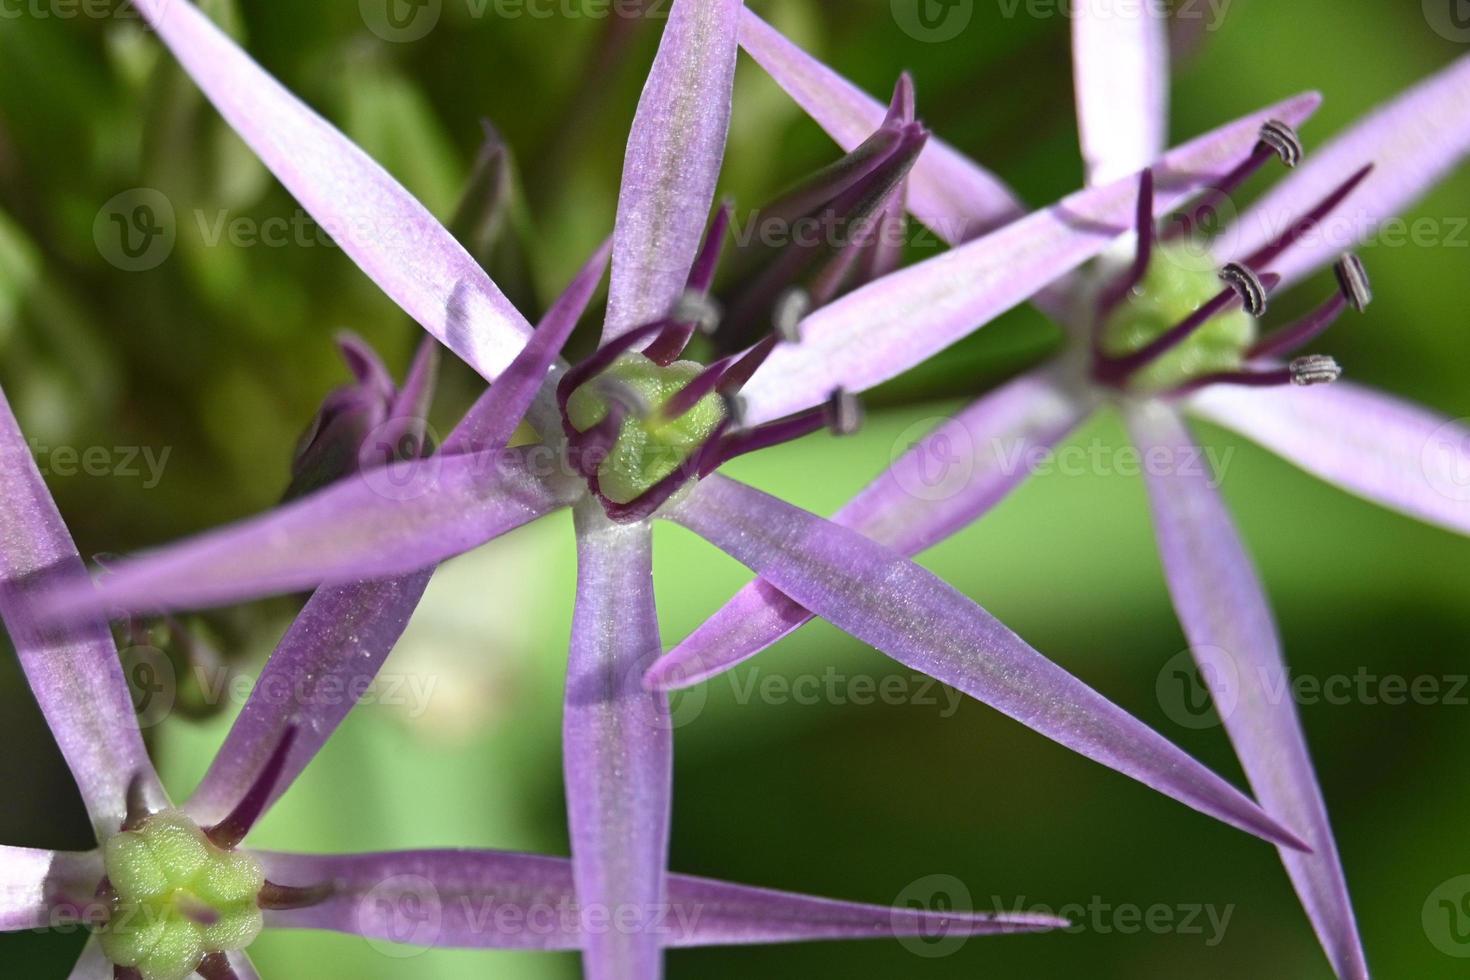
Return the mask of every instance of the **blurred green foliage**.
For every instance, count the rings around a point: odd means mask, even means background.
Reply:
[[[39,451],[54,447],[169,447],[166,474],[153,488],[141,476],[48,474],[85,554],[151,545],[271,506],[285,485],[293,441],[326,391],[344,379],[330,336],[344,326],[366,335],[401,370],[418,333],[339,252],[313,239],[271,247],[209,240],[216,219],[294,219],[293,204],[134,20],[20,16],[0,20],[0,380]],[[673,863],[680,870],[883,903],[937,871],[964,880],[977,903],[1233,907],[1226,936],[1101,932],[977,941],[945,959],[922,960],[895,943],[672,953],[670,976],[733,977],[1328,977],[1327,968],[1273,852],[1061,749],[980,706],[803,704],[744,694],[767,677],[908,675],[820,622],[709,689],[679,735]],[[611,228],[624,136],[657,34],[650,26],[586,17],[495,17],[496,7],[446,0],[443,22],[422,41],[391,45],[372,35],[352,1],[205,0],[264,66],[337,123],[447,220],[482,148],[482,117],[494,123],[516,160],[517,218],[498,247],[522,254],[531,276],[513,291],[531,316]],[[574,573],[569,521],[549,519],[444,568],[394,662],[439,679],[430,713],[361,707],[251,842],[278,848],[341,850],[463,845],[566,852],[559,760],[560,688]],[[1470,626],[1470,544],[1353,500],[1220,432],[1204,433],[1216,452],[1233,452],[1224,486],[1271,591],[1291,660],[1301,674],[1462,675]],[[1136,479],[1056,475],[1032,481],[984,522],[925,557],[928,564],[1060,662],[1227,774],[1239,774],[1222,733],[1174,725],[1154,695],[1159,668],[1185,646],[1165,593]],[[886,92],[901,69],[914,71],[925,121],[1040,204],[1079,184],[1065,18],[980,0],[970,27],[948,43],[921,43],[897,29],[886,0],[751,2],[871,92]],[[1425,937],[1420,908],[1439,882],[1470,870],[1463,825],[1468,800],[1456,752],[1470,730],[1467,706],[1358,704],[1303,706],[1371,957],[1380,976],[1438,978],[1462,972]],[[1361,0],[1234,0],[1218,30],[1181,39],[1172,110],[1175,134],[1187,137],[1297,90],[1319,88],[1328,101],[1303,133],[1310,148],[1379,101],[1467,50],[1428,29],[1418,5]],[[824,513],[838,506],[935,417],[1049,351],[1057,336],[1033,311],[1018,310],[879,395],[872,423],[854,440],[813,439],[736,463],[732,473]],[[1355,378],[1467,416],[1469,238],[1452,241],[1368,250],[1378,302],[1334,331],[1329,346]],[[10,657],[0,658],[1,841],[79,849],[91,843],[74,789]],[[251,950],[267,977],[574,977],[576,957],[430,951],[399,963],[352,937],[270,933]],[[742,68],[725,181],[729,192],[754,205],[835,154],[826,139],[749,63]],[[676,529],[660,528],[659,595],[669,642],[690,631],[747,577],[734,563]],[[112,196],[138,186],[161,190],[176,212],[177,248],[157,269],[126,273],[99,255],[93,221]],[[173,793],[186,796],[221,739],[231,712],[208,721],[171,718],[148,733]],[[211,616],[233,663],[251,671],[284,629],[293,602],[282,600]],[[6,976],[64,976],[80,936],[0,936]],[[1456,174],[1407,216],[1452,224],[1470,215],[1470,174]],[[438,411],[444,428],[478,390],[468,370],[451,367]],[[1331,288],[1324,276],[1276,305],[1280,317],[1312,304]],[[1073,438],[1120,445],[1121,427],[1104,417]]]

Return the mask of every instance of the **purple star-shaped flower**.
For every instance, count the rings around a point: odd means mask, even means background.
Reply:
[[[350,933],[384,941],[456,947],[558,950],[588,947],[623,918],[625,908],[578,901],[569,860],[493,851],[433,850],[357,855],[306,855],[254,851],[241,846],[251,828],[297,777],[342,718],[341,697],[314,697],[323,680],[311,672],[328,650],[345,657],[378,641],[371,632],[349,640],[347,631],[374,624],[323,616],[340,605],[331,590],[320,591],[285,638],[194,796],[175,809],[144,748],[116,647],[105,622],[94,618],[59,627],[42,626],[36,615],[35,599],[59,581],[86,573],[2,393],[0,397],[0,611],[26,677],[82,794],[99,845],[92,852],[64,853],[0,845],[0,931],[87,924],[95,931],[71,976],[76,980],[179,980],[196,972],[209,980],[256,977],[244,950],[264,928],[308,928]],[[714,945],[943,934],[974,935],[1034,931],[1066,925],[1064,920],[1034,915],[952,913],[858,905],[671,874],[659,905],[633,911],[658,918],[652,934],[662,946]],[[404,388],[375,387],[398,413],[417,399],[427,372],[423,358]],[[376,361],[369,351],[349,343],[355,367]],[[289,700],[270,695],[276,681],[299,694]],[[401,587],[383,582],[378,599]]]
[[[1236,430],[1348,491],[1447,529],[1470,534],[1470,505],[1459,491],[1470,460],[1470,430],[1416,406],[1338,381],[1339,367],[1325,355],[1283,358],[1318,337],[1346,309],[1362,310],[1371,298],[1366,273],[1356,256],[1339,258],[1335,293],[1311,315],[1259,338],[1254,329],[1271,289],[1301,280],[1427,190],[1470,151],[1470,58],[1463,58],[1382,107],[1307,161],[1286,112],[1261,126],[1257,146],[1217,179],[1206,197],[1160,230],[1154,222],[1177,203],[1158,192],[1175,168],[1163,153],[1167,84],[1165,24],[1144,4],[1134,16],[1099,15],[1084,3],[1073,28],[1079,120],[1089,181],[1098,185],[1140,171],[1136,244],[1130,255],[1106,259],[1094,280],[1072,276],[1034,296],[1038,306],[1068,327],[1073,343],[1058,359],[984,397],[930,434],[832,518],[904,554],[916,554],[978,519],[1028,476],[1027,460],[1052,448],[1092,412],[1108,404],[1122,408],[1142,459],[1165,462],[1145,467],[1163,562],[1176,608],[1252,786],[1269,812],[1305,834],[1312,853],[1282,848],[1283,861],[1334,968],[1345,979],[1368,975],[1335,844],[1293,703],[1282,695],[1286,675],[1279,639],[1256,573],[1207,473],[1186,463],[1200,458],[1180,413],[1184,410]],[[1016,214],[1014,198],[994,177],[935,139],[910,172],[909,211],[957,246],[953,251],[872,285],[816,313],[801,326],[806,342],[763,375],[775,387],[817,373],[823,382],[860,388],[871,381],[852,355],[890,338],[897,322],[937,351],[1022,297],[1012,291],[1000,305],[989,280],[997,244],[1034,248],[1052,220],[1033,216],[968,245],[967,238]],[[678,687],[711,676],[758,652],[812,618],[774,577],[750,585],[656,666],[649,678],[658,687]],[[839,143],[849,146],[881,107],[749,12],[742,23],[742,44]],[[1235,187],[1275,157],[1296,170],[1213,242],[1200,237]],[[1217,255],[1233,258],[1216,277]]]
[[[139,4],[159,34],[237,131],[356,262],[418,322],[495,384],[433,457],[375,466],[268,515],[113,569],[97,589],[62,588],[48,603],[49,614],[202,605],[321,585],[269,668],[371,677],[403,627],[436,563],[564,506],[574,510],[580,569],[568,672],[565,763],[578,899],[587,905],[648,908],[665,895],[671,766],[667,699],[643,688],[643,673],[662,652],[651,588],[651,517],[670,519],[693,529],[844,630],[1013,716],[1051,738],[1219,819],[1289,848],[1302,841],[1234,788],[1038,653],[973,602],[888,548],[713,472],[729,456],[831,424],[842,431],[853,424],[850,392],[870,387],[945,345],[945,326],[916,330],[893,320],[841,359],[855,373],[851,383],[832,384],[821,363],[829,351],[818,335],[771,336],[706,368],[677,359],[700,314],[685,303],[708,288],[722,221],[705,234],[723,154],[742,5],[736,0],[676,0],[631,131],[612,245],[609,311],[601,349],[575,368],[560,364],[556,354],[594,292],[607,256],[599,252],[534,331],[460,247],[394,180],[266,74],[191,5],[148,0]],[[1126,229],[1134,208],[1131,180],[1084,191],[987,239],[983,269],[971,263],[956,290],[982,290],[989,313],[963,312],[972,327],[1105,250]],[[1305,118],[1317,100],[1301,96],[1168,153],[1160,207],[1177,204],[1248,152],[1264,118]],[[893,214],[894,188],[875,188],[870,177],[912,157],[924,139],[904,87],[868,128],[872,164],[848,190],[877,191],[876,213]],[[586,964],[593,977],[658,975],[659,938],[636,929],[588,936]],[[281,721],[264,705],[244,712],[230,740],[253,761],[270,754]],[[289,770],[340,721],[340,714],[304,727],[284,766]],[[939,156],[960,180],[939,192],[952,195],[984,177],[942,147]],[[226,780],[206,778],[201,795],[216,814],[231,800]],[[542,442],[510,451],[503,447],[524,415]],[[913,203],[937,196],[931,180],[911,183]],[[893,256],[873,251],[870,268],[890,268]],[[817,325],[839,300],[807,319]]]

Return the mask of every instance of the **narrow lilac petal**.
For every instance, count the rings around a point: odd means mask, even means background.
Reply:
[[[4,395],[0,391],[0,580],[0,611],[30,688],[74,777],[99,840],[116,833],[125,816],[128,784],[136,777],[145,796],[156,803],[166,799],[141,738],[119,656],[107,623],[93,614],[64,627],[42,626],[37,615],[51,588],[87,588],[87,575],[70,535],[43,480]]]
[[[672,787],[672,731],[667,696],[643,689],[641,675],[662,651],[653,594],[651,525],[613,525],[594,501],[587,499],[576,508],[579,574],[568,667],[563,735],[564,765],[576,894],[589,914],[615,909],[628,918],[627,928],[589,931],[583,955],[587,980],[638,980],[662,976],[662,957],[653,919],[665,900]]]
[[[589,932],[581,927],[570,862],[561,858],[490,851],[441,850],[379,854],[329,856],[259,853],[270,881],[306,886],[331,880],[337,889],[326,903],[308,908],[264,913],[270,927],[319,929],[403,942],[417,922],[433,923],[415,941],[444,947],[561,950],[583,948]],[[988,935],[1065,928],[1067,921],[1043,915],[934,912],[842,902],[680,875],[669,875],[667,899],[655,929],[661,946],[679,947],[942,935]]]
[[[261,68],[196,7],[185,0],[137,0],[140,11],[224,117],[298,201],[375,283],[416,321],[489,380],[510,362],[531,331],[528,324],[469,254],[393,177]]]
[[[730,117],[741,0],[674,0],[629,136],[616,220],[605,342],[633,328],[668,316],[682,296],[708,220],[723,159]]]
[[[94,894],[103,874],[100,852],[95,851],[80,853],[58,852],[0,845],[0,932],[43,928],[61,921],[52,917],[58,906],[77,909],[89,901]]]
[[[1345,382],[1330,385],[1285,389],[1245,389],[1222,385],[1203,389],[1187,403],[1192,412],[1250,438],[1320,478],[1371,501],[1458,533],[1470,535],[1470,428],[1407,401]]]
[[[740,27],[740,46],[846,151],[851,151],[882,125],[889,106],[873,98],[796,45],[748,9],[744,11]],[[1012,221],[1025,213],[1021,203],[1005,184],[946,143],[931,137],[909,175],[908,208],[913,215],[953,245]]]
[[[1303,163],[1243,215],[1229,230],[1216,252],[1225,259],[1247,256],[1288,229],[1302,211],[1369,163],[1376,165],[1373,173],[1331,217],[1270,266],[1283,277],[1283,286],[1289,286],[1372,236],[1379,227],[1415,202],[1462,161],[1470,149],[1470,56],[1462,56],[1447,68],[1412,87],[1353,126],[1320,150],[1309,149]]]
[[[1146,475],[1163,564],[1175,606],[1213,696],[1219,713],[1258,799],[1269,813],[1299,828],[1313,853],[1281,849],[1283,861],[1338,977],[1355,980],[1369,976],[1335,843],[1295,706],[1277,632],[1258,577],[1216,489],[1196,467],[1179,467]],[[1153,405],[1130,412],[1128,422],[1140,450],[1173,460],[1196,459],[1198,453],[1181,419],[1169,408]]]
[[[832,518],[833,523],[855,530],[904,556],[915,555],[980,518],[1028,476],[1036,453],[1050,449],[1075,427],[1087,410],[1060,383],[1055,369],[1049,368],[1023,376],[985,396],[953,418],[938,425]],[[669,653],[650,672],[646,682],[657,688],[684,687],[719,673],[761,651],[810,620],[813,614],[766,582],[759,580],[750,584]]]
[[[94,936],[88,939],[80,956],[72,971],[68,976],[68,980],[114,980],[114,967],[102,951],[99,940]]]
[[[1167,10],[1153,3],[1120,5],[1110,0],[1083,0],[1074,7],[1072,34],[1074,78],[1080,136],[1089,185],[1097,186],[1137,173],[1157,160],[1167,146],[1169,75],[1168,25]]]
[[[266,663],[246,703],[185,810],[201,825],[212,825],[223,819],[244,795],[279,742],[287,725],[296,724],[298,734],[268,800],[272,803],[281,797],[330,737],[377,674],[385,658],[401,636],[427,586],[432,571],[422,571],[400,578],[323,588],[314,593]]]
[[[610,239],[596,251],[546,313],[529,342],[506,371],[474,405],[446,441],[443,452],[453,454],[470,450],[497,452],[506,446],[543,387],[549,392],[548,373],[552,371],[561,350],[590,303],[605,272],[612,246]]]
[[[410,574],[469,550],[569,503],[577,490],[561,473],[555,450],[536,446],[492,454],[441,456],[394,463],[348,479],[268,513],[112,566],[96,584],[78,583],[61,589],[45,603],[48,615],[69,618],[89,611],[138,612],[220,605],[329,584],[343,584]]]
[[[1058,742],[1221,821],[1274,842],[1296,843],[1295,837],[1245,796],[1130,715],[1037,652],[986,611],[922,567],[854,532],[716,474],[704,481],[668,516],[706,539],[839,628],[899,661],[983,702]]]
[[[1129,178],[1080,192],[986,236],[874,282],[816,311],[801,324],[802,343],[778,347],[744,390],[751,424],[782,417],[822,403],[836,387],[858,393],[911,368],[982,326],[1103,251],[1133,225],[1137,202],[1137,180]],[[1320,96],[1307,93],[1242,118],[1165,155],[1156,170],[1156,215],[1168,213],[1204,184],[1229,170],[1256,144],[1261,123],[1271,117],[1298,124],[1320,104]]]

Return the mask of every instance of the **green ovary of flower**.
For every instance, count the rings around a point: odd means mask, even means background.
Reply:
[[[1186,319],[1227,288],[1209,258],[1183,246],[1158,245],[1143,281],[1106,320],[1101,337],[1103,352],[1116,357],[1136,352]],[[1257,338],[1256,320],[1238,306],[1212,318],[1180,344],[1136,372],[1128,381],[1130,390],[1149,392],[1169,390],[1204,375],[1236,370],[1242,366],[1245,351]]]
[[[691,382],[704,368],[695,362],[681,361],[662,367],[638,353],[622,356],[599,377],[616,382],[652,409],[650,417],[641,419],[631,411],[624,420],[614,444],[606,459],[600,462],[597,471],[600,493],[616,504],[629,504],[676,470],[706,443],[726,416],[723,402],[717,394],[707,395],[680,417],[670,420],[661,417],[657,409]],[[578,388],[567,401],[567,419],[577,429],[584,432],[603,421],[609,409],[608,397],[595,381]]]
[[[264,881],[261,866],[248,854],[218,849],[190,819],[177,811],[164,811],[150,816],[142,827],[112,836],[104,846],[104,867],[114,895],[109,920],[98,933],[105,954],[116,965],[136,968],[144,980],[183,980],[195,971],[206,954],[245,949],[259,934],[264,923],[256,899]]]

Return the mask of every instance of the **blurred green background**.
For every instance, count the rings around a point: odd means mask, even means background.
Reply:
[[[163,477],[50,473],[49,482],[86,555],[145,547],[272,506],[285,486],[291,446],[326,391],[345,380],[331,333],[359,330],[401,371],[419,333],[335,248],[211,243],[201,220],[292,218],[296,209],[134,19],[54,15],[58,6],[25,0],[0,20],[0,380],[39,452],[58,446],[169,449]],[[1065,977],[1324,978],[1330,974],[1273,850],[1085,761],[973,702],[959,707],[908,680],[902,706],[749,695],[773,677],[905,678],[905,670],[820,622],[680,705],[673,855],[676,870],[885,904],[933,873],[963,881],[976,906],[1160,908],[1177,923],[1196,905],[1230,913],[1227,929],[1130,931],[1128,913],[1088,913],[1075,933],[975,941],[943,957],[922,958],[898,943],[672,952],[671,977]],[[509,16],[517,8],[447,0],[438,27],[409,44],[375,37],[353,0],[205,2],[275,75],[341,126],[441,216],[452,214],[490,119],[514,152],[519,172],[516,214],[488,258],[531,316],[611,228],[624,137],[657,35],[656,25],[583,16]],[[444,567],[391,662],[393,670],[436,679],[429,711],[363,706],[251,839],[262,847],[336,851],[470,845],[566,853],[559,751],[560,691],[575,575],[570,521],[557,516]],[[1468,672],[1470,544],[1340,494],[1222,431],[1202,430],[1208,445],[1232,455],[1223,489],[1263,570],[1293,665],[1300,675],[1451,678]],[[1160,668],[1186,647],[1168,602],[1136,478],[1056,475],[1033,480],[988,518],[923,560],[1054,658],[1231,778],[1240,776],[1222,731],[1176,725],[1155,694]],[[1464,952],[1420,919],[1433,889],[1470,869],[1463,757],[1470,712],[1460,704],[1310,703],[1302,707],[1372,962],[1381,977],[1465,976]],[[968,28],[938,44],[899,30],[888,0],[751,2],[870,92],[885,93],[901,68],[915,73],[924,120],[1039,205],[1079,184],[1066,20],[1055,7],[976,0]],[[1358,0],[1187,2],[1218,30],[1179,30],[1172,116],[1176,137],[1192,135],[1292,92],[1316,87],[1328,100],[1303,133],[1310,148],[1392,93],[1470,50],[1430,29],[1419,4]],[[1368,315],[1344,320],[1326,344],[1352,375],[1457,416],[1470,415],[1465,284],[1470,281],[1470,173],[1460,172],[1407,215],[1463,230],[1435,247],[1381,245],[1365,252],[1378,296]],[[823,513],[832,511],[914,437],[913,428],[1050,352],[1057,333],[1029,309],[1017,311],[876,397],[870,426],[848,442],[818,437],[732,465],[732,474]],[[77,850],[91,845],[79,799],[10,656],[0,659],[0,842]],[[430,951],[395,960],[355,937],[268,932],[251,951],[266,977],[574,978],[575,956]],[[725,185],[749,206],[834,156],[832,145],[748,62],[742,64]],[[659,597],[666,643],[683,637],[747,578],[738,565],[675,528],[659,528]],[[178,214],[176,248],[156,269],[123,272],[98,253],[93,220],[113,195],[141,186],[162,191]],[[173,793],[186,796],[224,734],[233,708],[209,720],[169,718],[148,733]],[[240,670],[253,671],[289,622],[293,599],[211,614],[204,623]],[[0,935],[5,976],[63,977],[81,936]],[[478,389],[467,369],[449,365],[435,416],[443,432]],[[1332,289],[1326,275],[1277,303],[1277,316],[1308,307]],[[1110,417],[1077,433],[1074,443],[1123,441]]]

